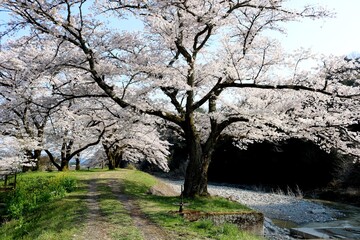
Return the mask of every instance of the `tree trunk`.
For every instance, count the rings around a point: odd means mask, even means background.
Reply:
[[[114,151],[113,152],[110,148],[106,148],[106,153],[108,160],[108,164],[109,170],[115,170],[116,166],[116,161]]]
[[[79,171],[80,169],[80,159],[78,157],[74,160],[76,161],[76,166],[75,170]]]
[[[190,116],[187,129],[185,127],[185,135],[186,141],[189,157],[189,162],[187,167],[186,172],[183,195],[186,197],[205,196],[209,195],[207,188],[208,180],[208,170],[218,137],[220,135],[220,131],[217,130],[217,125],[212,123],[212,128],[208,138],[204,144],[201,143],[201,140],[197,130]]]
[[[66,159],[61,159],[61,170],[59,171],[68,171],[69,169],[69,163],[68,159],[64,158]]]
[[[116,165],[115,160],[114,152],[107,146],[104,143],[103,146],[108,160],[108,164],[109,170],[115,170]]]
[[[38,150],[38,149],[36,150],[27,150],[26,149],[25,154],[29,161],[25,163],[27,163],[31,164],[31,165],[35,163],[35,165],[31,166],[23,166],[23,172],[30,171],[28,170],[35,171],[39,170],[39,164],[42,150]]]
[[[35,165],[32,170],[35,171],[39,170],[40,165],[40,161],[41,155],[42,150],[34,150],[34,160],[36,161]]]
[[[78,171],[80,170],[80,153],[78,153],[77,155],[76,153],[75,162],[76,160],[76,165],[75,170]]]
[[[115,170],[115,161],[113,156],[111,155],[109,156],[108,157],[108,162],[109,170]]]
[[[70,161],[72,157],[71,153],[74,142],[73,140],[69,140],[69,142],[66,141],[64,137],[61,151],[61,171],[68,171],[69,169],[69,161]]]
[[[208,171],[209,165],[211,161],[211,156],[215,147],[216,137],[213,131],[210,135],[208,139],[202,146],[201,140],[193,120],[193,116],[190,115],[185,129],[185,135],[186,141],[189,157],[189,162],[186,171],[183,196],[187,197],[204,196],[208,196],[207,184],[208,180]]]
[[[116,159],[115,163],[115,167],[118,168],[124,168],[124,162],[122,157],[123,155],[122,151],[120,151],[120,152],[116,154],[115,161]]]
[[[199,141],[193,141],[193,143],[188,147],[190,151],[189,152],[189,162],[186,171],[183,196],[187,197],[204,196],[208,196],[207,184],[208,180],[208,168],[211,161],[211,155],[204,153],[201,145]]]
[[[25,155],[28,160],[29,161],[24,162],[27,164],[31,164],[34,158],[34,154],[33,154],[32,150],[25,150]],[[22,171],[25,172],[26,172],[32,169],[30,166],[22,166]]]

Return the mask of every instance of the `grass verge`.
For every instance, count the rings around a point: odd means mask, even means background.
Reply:
[[[54,182],[58,183],[64,180],[62,174],[56,173],[30,173],[28,174],[20,174],[19,176],[17,192],[10,193],[15,195],[13,200],[8,203],[23,209],[15,216],[17,217],[3,223],[0,228],[0,239],[4,240],[17,239],[31,240],[36,239],[42,240],[72,239],[75,234],[81,229],[80,221],[82,217],[86,212],[86,207],[83,201],[80,200],[84,198],[86,192],[83,185],[79,185],[74,192],[66,195],[62,192],[60,197],[60,192],[53,192],[57,190],[64,191],[59,188],[54,188]],[[50,187],[51,191],[48,199],[48,191],[45,187]],[[39,186],[39,183],[48,184],[47,186]],[[27,209],[29,205],[32,209]],[[43,193],[39,192],[43,189]]]

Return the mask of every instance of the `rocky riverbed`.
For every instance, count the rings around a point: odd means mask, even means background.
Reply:
[[[211,195],[218,195],[243,204],[252,208],[265,214],[264,232],[267,239],[292,239],[289,235],[289,230],[284,228],[277,227],[270,219],[275,219],[292,222],[298,224],[303,224],[311,222],[326,222],[335,220],[343,214],[336,210],[325,206],[321,204],[312,202],[308,200],[281,194],[268,193],[243,189],[235,186],[229,186],[210,184],[208,186],[208,190]],[[180,193],[181,184],[183,184],[183,181],[177,181],[166,179],[161,179],[174,188],[176,191]]]

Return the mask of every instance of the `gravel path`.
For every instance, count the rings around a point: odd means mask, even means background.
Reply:
[[[289,230],[276,227],[269,218],[293,222],[297,224],[301,224],[311,222],[325,222],[334,220],[342,214],[338,211],[317,203],[312,202],[304,199],[271,193],[247,190],[228,186],[208,184],[208,190],[211,195],[218,195],[243,204],[253,209],[264,213],[265,217],[264,229],[265,235],[268,239],[293,239],[288,236]],[[160,179],[167,183],[180,193],[181,185],[184,181],[177,181],[166,179]]]

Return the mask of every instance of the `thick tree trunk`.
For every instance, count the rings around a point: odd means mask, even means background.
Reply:
[[[208,196],[207,184],[208,182],[208,168],[211,160],[210,156],[202,154],[201,148],[199,149],[194,149],[196,152],[189,156],[190,157],[186,172],[183,195],[187,197],[202,196]]]
[[[115,170],[115,161],[113,157],[108,157],[109,162],[108,160],[109,164],[108,162],[109,170]]]
[[[202,196],[208,196],[207,186],[208,178],[208,171],[209,165],[211,161],[211,157],[213,150],[213,144],[211,146],[206,143],[203,147],[200,141],[200,137],[196,134],[191,134],[192,131],[186,136],[187,140],[187,145],[189,156],[189,162],[186,171],[183,196],[187,197]]]
[[[200,137],[197,132],[193,123],[192,125],[190,120],[188,130],[185,135],[189,157],[189,162],[186,171],[183,196],[187,197],[202,196],[208,196],[209,194],[207,189],[208,179],[208,170],[214,150],[218,136],[219,136],[220,132],[216,130],[216,124],[211,131],[207,140],[203,145],[201,142]]]
[[[24,162],[27,164],[30,164],[33,160],[34,159],[34,155],[32,151],[33,150],[25,150],[25,155],[28,160],[29,161]],[[25,172],[26,172],[32,169],[30,166],[22,166],[22,171]]]
[[[125,165],[122,157],[123,153],[121,152],[117,154],[116,153],[115,161],[116,159],[115,163],[115,167],[118,168],[123,168],[127,165]]]
[[[69,169],[69,163],[68,159],[64,158],[66,159],[61,159],[61,170],[59,171],[68,171]]]
[[[43,150],[33,150],[35,151],[30,150],[26,150],[25,153],[25,154],[29,161],[27,162],[25,162],[34,166],[23,166],[23,172],[29,171],[30,170],[35,171],[39,169],[39,163],[41,155],[41,151]]]
[[[109,170],[115,170],[116,165],[114,153],[109,147],[104,144],[103,145],[108,161],[108,164]]]
[[[114,148],[106,150],[107,158],[108,156],[109,166],[109,170],[113,170],[117,168],[123,168],[122,164],[123,162],[122,155],[123,155],[122,151],[117,148],[115,149]]]

